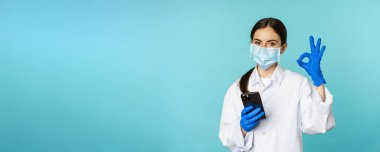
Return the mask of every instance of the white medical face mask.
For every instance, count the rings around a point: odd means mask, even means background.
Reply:
[[[265,70],[267,69],[275,63],[280,61],[280,55],[281,47],[277,48],[266,48],[251,44],[250,51],[250,56],[261,68]]]

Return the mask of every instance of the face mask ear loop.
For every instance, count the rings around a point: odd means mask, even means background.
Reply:
[[[281,57],[281,53],[282,47],[285,45],[283,44],[282,44],[279,49],[278,58],[278,62],[279,64],[281,58],[280,55]]]
[[[250,58],[254,59],[253,58],[253,44],[251,44],[250,47]]]

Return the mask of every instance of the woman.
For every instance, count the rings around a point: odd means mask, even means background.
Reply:
[[[258,64],[232,84],[225,95],[220,125],[219,137],[224,146],[233,151],[270,152],[302,152],[302,133],[312,134],[323,133],[331,129],[335,126],[335,120],[332,111],[332,95],[325,86],[326,81],[324,80],[320,66],[320,62],[326,46],[321,47],[321,38],[314,45],[314,38],[310,35],[310,41],[311,53],[303,53],[297,61],[299,66],[306,70],[312,79],[313,83],[310,83],[307,78],[299,74],[283,68],[279,65],[280,55],[284,53],[287,47],[286,39],[287,35],[286,29],[284,25],[280,20],[273,18],[265,18],[258,21],[253,27],[250,35],[251,41],[250,56]],[[244,108],[240,95],[247,92],[255,92],[259,92],[263,103],[264,110],[259,108],[255,109],[251,106]],[[302,60],[307,57],[310,60],[306,63]],[[260,119],[265,114],[267,119]]]

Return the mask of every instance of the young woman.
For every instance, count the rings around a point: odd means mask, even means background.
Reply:
[[[310,41],[311,53],[303,53],[297,61],[299,66],[306,70],[312,79],[313,83],[309,82],[307,78],[299,74],[283,68],[278,63],[280,60],[280,54],[284,53],[287,47],[286,39],[287,35],[286,29],[284,25],[280,20],[273,18],[265,18],[258,21],[253,27],[250,35],[251,39],[250,57],[258,64],[232,84],[225,95],[220,124],[219,137],[223,145],[232,151],[273,152],[302,152],[302,133],[312,134],[323,133],[331,129],[335,126],[335,121],[332,109],[332,102],[333,98],[330,92],[325,86],[326,81],[324,80],[320,66],[321,59],[325,50],[325,46],[321,46],[321,39],[318,39],[316,44],[314,44],[314,38],[310,35]],[[244,108],[240,95],[247,92],[255,92],[259,92],[263,103],[264,111],[259,108],[254,108],[251,106]],[[264,114],[265,110],[266,119],[260,119]],[[302,60],[307,57],[309,60],[307,63]]]

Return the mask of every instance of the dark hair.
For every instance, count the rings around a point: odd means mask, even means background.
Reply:
[[[279,36],[281,40],[281,45],[286,43],[287,33],[285,25],[278,19],[274,18],[264,18],[260,20],[253,26],[250,36],[252,42],[254,34],[258,29],[259,29],[267,27],[271,27]],[[254,67],[251,69],[242,76],[239,82],[239,86],[242,93],[247,93],[248,91],[248,81],[250,76],[254,69]]]

